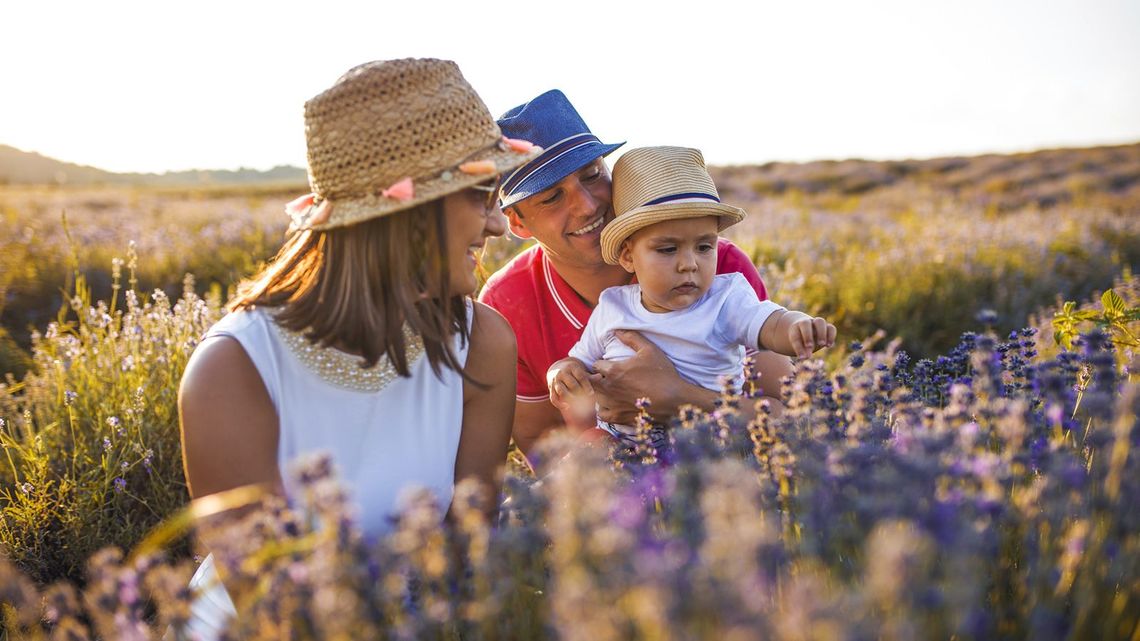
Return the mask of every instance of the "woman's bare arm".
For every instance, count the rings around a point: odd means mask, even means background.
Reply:
[[[505,319],[492,309],[480,303],[475,303],[470,345],[465,370],[469,377],[486,386],[482,388],[470,382],[464,382],[464,407],[462,431],[455,466],[455,479],[457,483],[466,478],[475,477],[490,490],[490,499],[485,506],[488,515],[493,516],[496,510],[501,471],[504,465],[514,419],[515,405],[517,347],[514,332]]]
[[[256,367],[238,342],[230,337],[213,337],[200,344],[189,360],[179,389],[179,407],[184,468],[191,495],[195,498],[246,485],[264,485],[272,491],[280,492],[281,480],[277,463],[278,417]]]
[[[179,408],[184,469],[191,496],[195,499],[243,486],[257,485],[275,493],[283,492],[277,462],[278,418],[262,379],[245,351],[235,339],[227,337],[213,337],[200,344],[192,355],[184,372],[179,391]],[[252,503],[242,505],[211,515],[199,524],[198,534],[207,549],[226,546],[227,526],[239,520],[260,504],[255,498]],[[222,575],[229,595],[244,595],[252,588],[233,577]]]

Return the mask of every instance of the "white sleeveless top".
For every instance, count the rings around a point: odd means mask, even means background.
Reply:
[[[357,511],[357,521],[366,538],[376,538],[388,532],[402,492],[415,486],[432,490],[445,512],[452,499],[455,465],[463,417],[463,380],[459,373],[441,365],[440,377],[435,375],[425,355],[409,365],[411,378],[397,377],[378,392],[362,392],[337,385],[321,377],[294,340],[262,310],[231,312],[209,330],[205,337],[226,336],[237,339],[259,372],[278,415],[279,436],[277,458],[287,498],[299,495],[298,484],[291,476],[292,462],[300,456],[322,452],[330,454],[337,476],[349,491]],[[191,582],[191,586],[206,591],[194,604],[189,628],[204,640],[216,638],[226,618],[234,614],[233,605],[218,580],[211,557],[206,557]],[[469,346],[457,335],[452,346],[460,366],[465,364]],[[467,301],[468,327],[473,315],[472,302]]]

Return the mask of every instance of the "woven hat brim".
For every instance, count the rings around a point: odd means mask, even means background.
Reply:
[[[507,207],[548,189],[567,176],[600,157],[606,156],[626,143],[622,142],[613,144],[597,143],[584,145],[560,157],[546,165],[523,180],[515,190],[502,201],[502,207]]]
[[[699,217],[709,215],[718,217],[718,232],[738,223],[747,215],[743,209],[729,205],[710,201],[706,203],[685,202],[681,203],[667,203],[645,206],[631,210],[617,217],[604,228],[601,235],[601,247],[603,259],[609,264],[617,264],[622,242],[635,232],[643,228],[656,223],[671,220]]]
[[[424,177],[413,177],[414,195],[411,199],[401,200],[385,197],[380,192],[388,185],[377,185],[374,193],[354,198],[343,198],[331,199],[332,211],[327,221],[320,224],[307,226],[302,229],[325,230],[350,225],[374,218],[393,214],[443,197],[488,180],[497,174],[507,174],[541,154],[542,149],[537,147],[524,153],[502,148],[498,142],[491,146],[465,159],[448,169],[432,176]],[[460,171],[458,167],[465,162],[490,161],[495,165],[495,173],[470,174]]]

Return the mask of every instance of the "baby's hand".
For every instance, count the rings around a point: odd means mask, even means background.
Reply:
[[[798,358],[809,358],[813,352],[819,349],[833,346],[836,336],[836,327],[821,317],[809,317],[805,315],[793,322],[789,328],[789,340]]]
[[[567,358],[552,365],[548,372],[547,377],[551,403],[562,410],[570,409],[571,405],[578,405],[583,398],[592,396],[593,392],[592,386],[589,380],[589,372],[581,362],[572,358]]]

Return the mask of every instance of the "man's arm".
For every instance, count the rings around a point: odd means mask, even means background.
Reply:
[[[773,416],[779,416],[784,410],[781,391],[783,379],[794,374],[794,367],[791,359],[775,352],[769,351],[761,351],[753,354],[753,370],[760,373],[758,384],[760,392],[756,400],[767,399],[770,404]],[[755,414],[754,403],[744,403],[740,410],[747,415],[750,421]]]
[[[565,425],[565,421],[561,413],[546,399],[535,401],[516,400],[512,437],[516,445],[527,458],[533,470],[535,466],[533,455],[534,446],[548,433]]]
[[[598,405],[598,416],[604,420],[622,424],[633,424],[638,413],[635,403],[640,398],[648,398],[650,402],[649,413],[655,421],[666,423],[676,415],[680,407],[687,404],[711,411],[719,394],[688,382],[681,378],[672,363],[657,346],[635,331],[620,330],[615,334],[636,353],[634,357],[621,361],[598,361],[594,366],[598,373],[591,378]],[[762,396],[769,399],[776,415],[784,409],[780,399],[780,379],[794,371],[788,358],[769,352],[760,352],[755,356],[754,367],[761,372],[760,384]],[[754,403],[741,403],[740,411],[749,421],[755,414]]]

